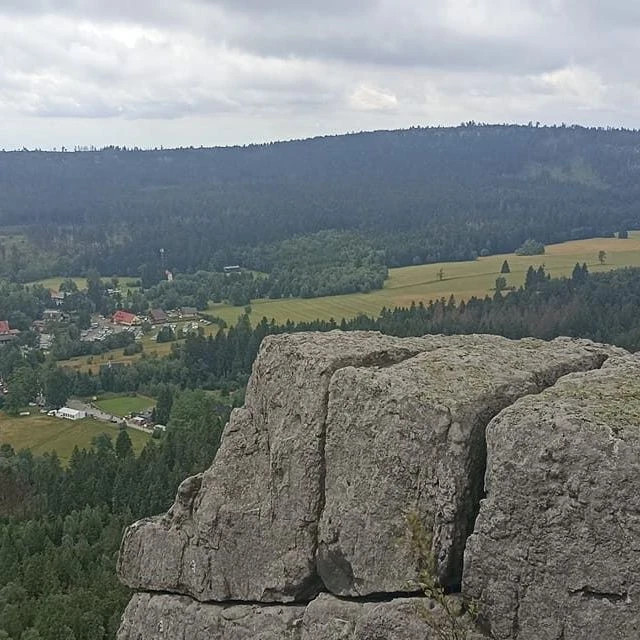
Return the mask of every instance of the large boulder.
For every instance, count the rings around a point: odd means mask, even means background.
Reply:
[[[544,393],[523,398],[496,416],[487,429],[488,462],[486,476],[486,492],[474,530],[466,546],[463,590],[466,596],[476,598],[496,640],[599,640],[640,638],[640,358],[631,357],[610,359],[600,370],[566,376]]]
[[[234,410],[213,465],[202,477],[187,480],[168,516],[144,520],[126,530],[118,565],[120,577],[130,588],[188,594],[200,600],[291,601],[309,599],[323,589],[315,568],[318,523],[324,503],[324,451],[328,388],[334,372],[346,366],[385,367],[446,344],[450,340],[443,336],[401,339],[368,332],[334,332],[323,334],[298,334],[268,337],[264,340],[248,386],[245,408]]]
[[[481,636],[473,631],[472,623],[467,615],[460,615],[461,609],[453,599],[448,603],[449,613],[438,602],[422,597],[391,598],[385,601],[377,602],[351,601],[337,598],[328,594],[322,594],[308,605],[303,618],[301,640],[441,640],[445,638],[471,640],[480,640]]]
[[[497,413],[523,396],[540,392],[566,373],[600,367],[609,350],[585,341],[556,340],[549,342],[531,339],[515,341],[493,336],[467,336],[451,338],[446,346],[385,367],[346,366],[334,374],[329,385],[325,456],[325,504],[320,522],[317,567],[326,589],[337,595],[352,596],[413,591],[424,557],[417,549],[427,543],[435,556],[441,583],[457,589],[461,581],[463,555],[467,537],[471,533],[483,491],[485,463],[485,426]],[[421,531],[409,526],[408,518],[422,523]]]

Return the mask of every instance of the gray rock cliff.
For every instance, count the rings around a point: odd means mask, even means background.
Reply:
[[[526,465],[514,476],[514,460],[545,443],[544,410],[552,416],[572,383],[590,390],[580,407],[586,420],[599,407],[609,406],[610,394],[593,395],[598,388],[609,388],[630,376],[639,362],[622,350],[581,340],[510,340],[494,336],[431,336],[403,339],[363,332],[270,336],[263,343],[248,386],[245,407],[233,413],[212,468],[182,484],[169,514],[136,523],[125,532],[119,560],[120,579],[137,591],[124,616],[118,640],[157,638],[285,639],[348,638],[363,640],[437,637],[421,613],[426,606],[437,619],[438,605],[419,596],[417,581],[421,559],[410,539],[408,516],[418,517],[431,543],[440,582],[456,591],[464,577],[463,596],[477,598],[485,621],[498,638],[561,638],[555,635],[533,635],[536,602],[538,590],[555,599],[546,582],[558,583],[562,561],[545,559],[548,571],[532,571],[520,556],[528,531],[543,545],[541,513],[553,508],[546,468]],[[630,557],[620,557],[629,564],[625,579],[583,577],[558,590],[568,603],[589,598],[623,613],[611,629],[626,630],[631,623],[622,602],[633,592]],[[629,468],[622,493],[617,493],[594,477],[588,505],[600,495],[602,512],[634,492]],[[554,426],[570,451],[573,438],[582,438],[585,459],[599,447],[569,419]],[[621,539],[598,550],[602,557],[593,565],[593,575],[622,544]],[[548,614],[570,639],[571,624],[549,605]],[[592,456],[611,484],[616,484],[615,465]],[[574,530],[554,540],[557,554],[565,550]],[[550,467],[571,476],[571,456]],[[508,584],[511,575],[522,581],[526,594]],[[528,502],[540,492],[538,511]],[[569,523],[560,510],[559,526]],[[595,548],[601,537],[588,538]]]

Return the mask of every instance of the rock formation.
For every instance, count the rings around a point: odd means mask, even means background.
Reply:
[[[633,377],[640,362],[622,350],[581,340],[510,340],[494,336],[431,336],[403,339],[363,332],[294,335],[266,337],[254,366],[243,409],[234,411],[211,469],[184,482],[168,515],[137,522],[125,534],[119,560],[120,579],[138,591],[125,612],[119,640],[188,639],[402,640],[437,637],[432,622],[442,615],[437,603],[420,598],[418,580],[422,560],[411,539],[408,517],[421,521],[441,583],[456,592],[464,578],[463,596],[477,598],[486,627],[499,639],[601,638],[565,615],[566,608],[595,601],[596,610],[612,611],[609,637],[622,637],[636,622],[626,599],[633,600],[640,534],[636,528],[633,475],[638,465],[631,414],[640,410],[640,399],[623,381]],[[630,408],[624,413],[614,408],[626,398]],[[584,561],[590,549],[595,555],[593,566]],[[604,518],[590,529],[598,513]],[[552,548],[554,558],[541,555]]]

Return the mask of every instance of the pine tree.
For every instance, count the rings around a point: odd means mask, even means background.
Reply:
[[[117,457],[122,460],[126,458],[132,457],[134,455],[132,443],[126,429],[122,428],[119,431],[115,444],[115,452]]]
[[[511,272],[510,269],[510,267],[507,260],[505,259],[502,265],[501,270],[500,272],[503,274],[507,274]]]

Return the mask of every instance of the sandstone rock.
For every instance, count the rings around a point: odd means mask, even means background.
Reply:
[[[266,337],[260,350],[247,391],[245,408],[234,411],[214,463],[201,479],[190,481],[167,517],[154,518],[132,525],[125,534],[119,560],[120,579],[133,588],[189,594],[200,600],[288,601],[312,598],[321,588],[315,568],[318,523],[324,503],[324,445],[328,386],[334,372],[345,366],[387,366],[451,342],[444,336],[402,339],[362,332],[322,334],[300,334]]]
[[[640,637],[640,358],[612,358],[599,370],[567,376],[539,395],[523,398],[497,416],[487,428],[488,463],[486,477],[486,497],[466,549],[463,587],[465,595],[478,599],[496,640],[625,640]]]
[[[322,334],[298,334],[268,337],[263,343],[247,391],[245,408],[233,412],[213,465],[206,473],[184,482],[168,515],[138,522],[126,531],[119,559],[119,572],[124,582],[135,589],[190,595],[201,601],[291,602],[308,600],[324,589],[345,595],[406,591],[418,568],[418,560],[407,539],[406,515],[416,511],[432,536],[440,577],[450,585],[460,581],[463,546],[477,512],[484,461],[484,427],[494,414],[524,394],[539,392],[567,372],[598,367],[612,350],[586,341],[559,340],[549,343],[537,340],[512,341],[494,336],[433,336],[403,339],[363,332]]]
[[[481,637],[472,633],[467,617],[447,617],[435,602],[424,598],[399,598],[384,602],[359,602],[342,600],[324,593],[307,605],[241,605],[201,603],[187,596],[138,594],[133,597],[124,614],[117,640],[416,640],[437,640],[456,636],[439,635],[437,630],[448,632],[454,624],[459,633],[458,637],[473,640]],[[462,630],[468,630],[467,636],[462,636]]]
[[[434,601],[419,597],[409,598],[398,598],[383,602],[360,602],[341,599],[326,594],[322,594],[310,603],[304,614],[301,640],[440,640],[444,638],[465,638],[465,640],[478,640],[482,637],[472,631],[470,621],[465,617],[449,617],[444,615],[440,606]],[[453,628],[458,632],[458,636],[452,635]]]
[[[228,605],[204,604],[185,596],[140,594],[136,594],[127,607],[116,640],[299,640],[301,623],[305,607],[292,605],[284,606]]]
[[[485,463],[484,430],[492,417],[524,395],[538,393],[569,372],[600,367],[609,350],[585,341],[559,340],[548,342],[533,339],[513,341],[493,336],[459,336],[448,339],[447,346],[383,367],[347,366],[335,372],[329,385],[325,458],[325,505],[320,523],[317,568],[326,588],[336,595],[351,596],[412,591],[417,588],[410,583],[417,578],[421,560],[411,539],[407,516],[414,513],[424,525],[426,538],[431,539],[441,581],[449,586],[459,585],[462,575],[462,561],[466,539],[472,530],[482,492]]]

